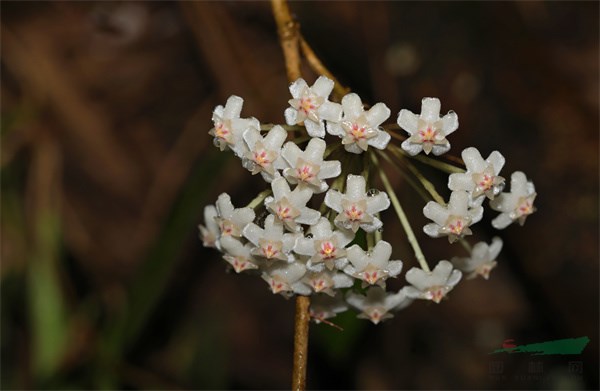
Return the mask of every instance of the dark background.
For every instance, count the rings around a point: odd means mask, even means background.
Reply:
[[[286,389],[290,385],[294,304],[270,293],[262,279],[227,274],[218,252],[203,248],[196,235],[203,208],[223,192],[230,193],[236,206],[245,204],[267,185],[258,177],[251,177],[229,153],[219,153],[208,135],[212,109],[233,93],[245,98],[243,116],[255,116],[263,122],[282,123],[288,96],[283,60],[268,2],[1,2],[2,194],[1,243],[2,389]],[[377,327],[348,313],[335,320],[346,329],[343,334],[324,324],[310,328],[308,388],[413,389],[598,389],[598,13],[598,2],[304,2],[291,4],[305,38],[333,73],[368,103],[385,102],[392,110],[391,124],[402,107],[418,112],[422,96],[440,97],[443,113],[451,109],[459,114],[460,129],[450,137],[454,156],[468,146],[476,146],[484,157],[497,148],[507,159],[504,176],[521,169],[536,183],[538,211],[521,227],[514,225],[499,233],[506,244],[490,279],[461,282],[441,305],[418,302]],[[592,339],[581,356],[488,355],[508,338],[522,344],[583,336]],[[394,243],[394,258],[404,260],[406,270],[416,263],[391,210],[384,214],[384,239]],[[393,178],[414,227],[423,226],[422,201],[399,178]],[[443,240],[428,239],[419,230],[418,236],[430,261],[465,254]],[[476,239],[490,241],[493,234],[489,213],[475,228]],[[444,189],[445,176],[431,172],[438,189]],[[307,68],[302,68],[310,84],[316,76]]]

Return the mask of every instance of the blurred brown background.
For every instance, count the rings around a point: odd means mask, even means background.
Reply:
[[[294,303],[271,294],[261,279],[227,274],[217,252],[202,248],[195,226],[202,221],[202,208],[223,192],[231,193],[235,206],[245,204],[266,186],[259,177],[251,177],[229,153],[218,153],[208,134],[212,109],[233,93],[245,98],[243,116],[255,116],[263,122],[281,123],[289,99],[282,56],[268,2],[1,2],[2,194],[1,243],[2,325],[2,389],[284,389],[290,385]],[[312,326],[307,386],[312,389],[598,389],[598,104],[598,2],[306,2],[290,4],[307,40],[335,75],[370,103],[384,101],[392,110],[391,124],[402,107],[418,112],[422,96],[440,97],[443,111],[456,110],[462,126],[451,138],[455,156],[466,146],[477,146],[485,157],[496,148],[508,159],[503,175],[522,169],[536,184],[538,210],[523,227],[513,226],[499,233],[506,244],[490,280],[465,281],[440,305],[418,302],[377,327],[348,313],[335,321],[345,328],[343,334],[325,325]],[[487,355],[511,338],[520,344],[583,336],[592,339],[581,356]],[[390,209],[383,238],[396,243],[394,256],[412,267],[414,259]],[[418,235],[430,261],[463,254],[460,248]],[[403,204],[408,205],[413,227],[424,224],[421,200],[396,177]],[[476,228],[480,241],[492,239],[489,212]],[[441,190],[446,177],[431,172]]]

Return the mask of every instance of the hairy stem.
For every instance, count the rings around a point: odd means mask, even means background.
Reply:
[[[272,11],[277,24],[280,42],[284,55],[288,80],[291,82],[301,77],[300,66],[299,37],[298,32],[299,28],[298,24],[293,20],[286,0],[271,0]]]
[[[306,389],[306,371],[307,363],[308,341],[308,336],[310,316],[309,308],[310,306],[310,300],[308,296],[302,296],[298,295],[296,299],[295,331],[294,340],[294,355],[293,362],[292,387],[292,391],[302,391]]]

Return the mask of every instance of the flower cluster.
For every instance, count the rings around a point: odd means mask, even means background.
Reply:
[[[458,118],[454,111],[440,117],[440,101],[436,98],[424,98],[420,115],[401,109],[396,124],[408,133],[400,147],[390,144],[391,136],[381,125],[392,115],[385,103],[377,103],[366,110],[359,96],[353,93],[345,94],[340,104],[328,100],[335,84],[326,77],[319,77],[311,87],[301,78],[290,85],[291,100],[284,114],[286,125],[262,126],[256,118],[240,118],[244,99],[236,96],[229,97],[225,106],[216,106],[213,116],[214,128],[209,131],[217,148],[231,150],[252,174],[261,174],[271,191],[261,193],[246,207],[235,207],[228,194],[221,194],[214,205],[205,206],[204,225],[199,226],[203,245],[223,252],[223,258],[236,273],[253,273],[261,276],[273,293],[289,297],[293,295],[314,295],[310,313],[314,320],[320,322],[352,307],[360,313],[359,317],[379,323],[418,298],[439,303],[467,272],[468,279],[479,275],[487,279],[502,246],[502,240],[496,237],[489,246],[484,241],[474,245],[468,257],[439,261],[431,271],[408,224],[402,223],[420,265],[405,272],[406,286],[397,291],[386,291],[386,281],[400,276],[404,262],[393,259],[391,244],[383,240],[380,214],[393,204],[403,223],[402,209],[377,160],[377,154],[389,161],[386,149],[400,159],[407,159],[424,152],[424,159],[434,160],[429,154],[439,156],[449,151],[450,144],[447,137],[458,128]],[[429,237],[447,237],[451,243],[461,241],[469,248],[464,237],[472,234],[471,226],[483,218],[483,201],[487,198],[492,209],[501,212],[491,224],[501,230],[517,220],[521,225],[534,210],[535,189],[522,172],[515,172],[511,177],[511,193],[502,193],[505,179],[498,174],[504,165],[504,157],[495,150],[484,160],[478,150],[472,147],[464,150],[462,156],[466,169],[451,166],[448,187],[451,192],[448,204],[430,188],[435,200],[424,205],[423,214],[433,221],[422,228]],[[376,173],[380,173],[386,192],[370,188]]]

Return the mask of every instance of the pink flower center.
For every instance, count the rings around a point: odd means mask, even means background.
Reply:
[[[270,164],[271,162],[268,156],[267,151],[263,150],[258,151],[254,152],[253,157],[254,155],[254,162],[259,165],[264,167],[266,165]]]
[[[359,124],[353,123],[350,130],[350,134],[354,140],[356,142],[361,139],[365,139],[366,137],[366,127],[362,126],[357,125]]]
[[[307,97],[300,99],[299,105],[299,109],[305,113],[307,115],[316,109],[316,106],[312,99],[313,98]]]
[[[217,123],[215,127],[215,137],[225,141],[229,141],[230,136],[230,132],[225,126],[223,123]]]
[[[273,258],[277,256],[279,252],[278,248],[273,245],[274,244],[269,243],[261,248],[261,250],[265,258],[269,259]]]
[[[435,142],[435,138],[437,134],[437,131],[435,130],[430,126],[429,126],[424,130],[422,130],[418,131],[422,143],[428,142],[431,143]]]
[[[330,259],[335,258],[336,252],[336,247],[331,242],[327,241],[321,244],[320,254],[323,259]]]
[[[457,218],[447,224],[447,227],[450,232],[456,235],[461,235],[461,234],[466,226],[462,220],[463,219]]]
[[[353,203],[350,207],[344,210],[344,214],[345,214],[348,220],[354,221],[358,221],[362,220],[364,213],[365,212],[354,204]]]
[[[309,181],[315,177],[312,167],[309,165],[303,165],[300,167],[296,169],[298,179],[302,181]]]

